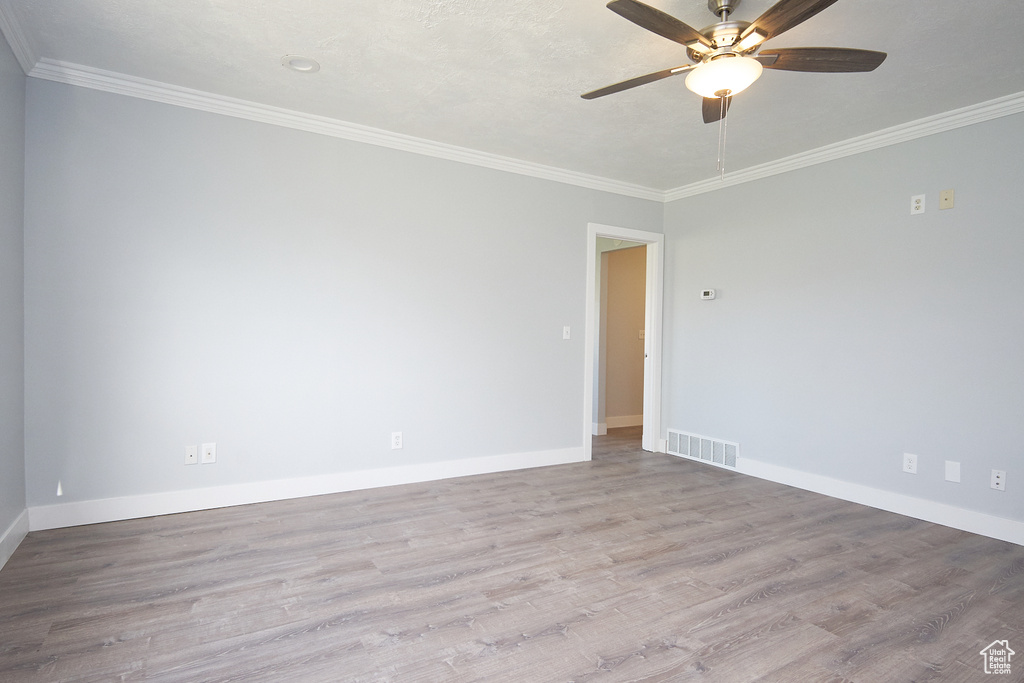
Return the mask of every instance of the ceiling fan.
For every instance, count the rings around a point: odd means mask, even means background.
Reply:
[[[815,47],[785,48],[759,51],[762,43],[794,27],[834,4],[838,0],[780,0],[752,22],[730,20],[730,16],[741,0],[708,0],[708,9],[719,17],[719,22],[698,31],[678,19],[636,0],[612,0],[606,7],[637,25],[683,45],[692,64],[675,67],[637,77],[585,93],[581,98],[594,99],[676,75],[686,73],[686,87],[703,97],[703,122],[712,123],[724,118],[733,97],[759,78],[763,68],[792,71],[830,73],[871,72],[885,60],[887,53],[860,49]]]

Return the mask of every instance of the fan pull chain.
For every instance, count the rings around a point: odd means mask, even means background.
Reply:
[[[720,174],[720,179],[724,181],[725,163],[725,152],[727,129],[727,119],[726,115],[729,103],[728,99],[731,92],[730,90],[723,90],[716,92],[720,102],[719,137],[718,152],[718,164],[717,169]]]

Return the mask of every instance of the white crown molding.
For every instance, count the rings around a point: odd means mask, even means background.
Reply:
[[[330,118],[219,95],[75,64],[41,58],[27,74],[32,77],[265,123],[444,159],[643,199],[663,201],[664,192],[636,185],[436,142]]]
[[[518,174],[626,196],[666,203],[904,142],[1005,116],[1024,112],[1024,93],[1019,93],[910,122],[728,174],[724,179],[714,178],[665,191],[436,142],[330,118],[219,95],[71,63],[42,58],[25,70],[32,77],[280,126]],[[0,0],[0,24],[24,68],[32,56],[20,31],[4,9],[6,0]]]
[[[38,55],[31,49],[31,44],[16,18],[8,0],[0,0],[0,31],[4,35],[23,71],[28,75],[38,60]]]
[[[723,179],[710,179],[673,189],[664,193],[664,201],[668,202],[728,187],[865,152],[1009,115],[1024,112],[1024,92],[1011,95],[903,124],[756,166],[730,173]]]

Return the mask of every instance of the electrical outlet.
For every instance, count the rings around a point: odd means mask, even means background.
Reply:
[[[391,436],[391,449],[403,449],[403,437],[402,432],[393,432]]]
[[[1006,481],[1006,472],[1004,471],[992,469],[991,474],[991,488],[996,490],[1005,491]]]
[[[187,465],[192,465],[198,463],[198,457],[199,449],[198,445],[191,445],[186,447],[185,461],[183,462]]]
[[[919,214],[923,214],[925,211],[925,195],[915,195],[911,197],[911,207],[910,212],[912,215]]]
[[[918,458],[915,454],[903,453],[903,471],[907,473],[916,474],[917,472]]]
[[[945,480],[951,482],[961,482],[961,469],[960,462],[946,460],[945,463]]]
[[[206,464],[216,463],[216,443],[202,443],[201,463]]]

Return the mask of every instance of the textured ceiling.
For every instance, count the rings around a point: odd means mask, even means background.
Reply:
[[[292,0],[284,3],[247,0],[0,0],[7,24],[16,26],[32,55],[332,118],[452,145],[665,191],[715,176],[718,126],[701,123],[699,98],[685,89],[681,76],[591,101],[581,100],[580,93],[641,74],[688,63],[682,47],[634,25],[605,8],[603,0],[378,0],[374,2]],[[1024,91],[1024,59],[1018,43],[1024,15],[1022,0],[843,0],[768,43],[767,47],[818,46],[856,47],[887,52],[890,57],[874,72],[863,74],[815,74],[769,71],[735,101],[728,117],[727,168],[739,170],[918,119]],[[652,5],[699,29],[714,22],[705,0],[647,0]],[[279,63],[284,54],[310,55],[322,64],[319,73],[290,72]],[[774,0],[742,0],[733,18],[753,21]]]

